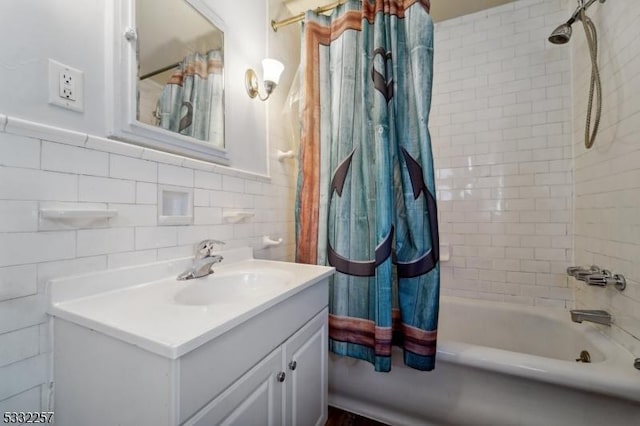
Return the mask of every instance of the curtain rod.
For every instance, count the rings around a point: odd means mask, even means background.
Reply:
[[[162,73],[171,69],[175,68],[181,64],[181,62],[176,62],[178,63],[171,64],[156,70],[148,73],[139,77],[139,80],[144,80],[148,78]]]
[[[301,13],[290,18],[279,21],[272,20],[271,25],[274,31],[277,32],[278,28],[289,25],[294,23],[303,21],[306,13]],[[332,10],[345,3],[345,0],[341,0],[330,4],[316,8],[315,12],[319,14],[327,12]]]

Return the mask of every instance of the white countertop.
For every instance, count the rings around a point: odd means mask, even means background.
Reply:
[[[140,266],[100,272],[51,281],[48,288],[51,302],[48,310],[51,315],[92,329],[172,359],[179,357],[222,334],[232,328],[308,287],[333,274],[333,268],[329,267],[252,259],[250,249],[239,249],[224,253],[226,261],[213,267],[215,273],[206,277],[185,281],[177,281],[175,276],[191,264],[191,259],[183,259]],[[188,305],[176,303],[174,299],[177,293],[191,285],[207,286],[207,279],[240,272],[286,274],[288,279],[285,283],[229,301],[207,305]]]

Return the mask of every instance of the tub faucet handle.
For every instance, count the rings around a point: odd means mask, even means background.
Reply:
[[[592,265],[589,269],[583,268],[575,272],[574,277],[578,280],[582,281],[586,281],[587,277],[592,276],[590,275],[601,273],[602,271],[598,266],[594,265]]]
[[[581,279],[581,275],[582,276],[589,274],[600,272],[600,268],[595,265],[590,266],[592,267],[587,268],[580,266],[576,266],[568,267],[567,270],[567,274],[574,277],[578,279]]]
[[[626,280],[624,276],[620,274],[616,274],[612,275],[609,271],[605,270],[599,273],[592,274],[586,277],[586,284],[600,286],[604,287],[608,285],[613,284],[617,290],[622,291],[626,288]]]

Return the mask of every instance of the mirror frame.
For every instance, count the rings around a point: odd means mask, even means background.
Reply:
[[[108,13],[107,34],[111,33],[111,37],[107,40],[107,65],[106,86],[107,110],[109,127],[107,133],[109,137],[162,151],[225,165],[230,165],[227,149],[213,146],[190,136],[183,135],[141,122],[136,119],[137,111],[137,86],[138,82],[136,49],[137,35],[135,21],[135,0],[115,0],[112,13]],[[223,59],[226,55],[228,39],[227,28],[217,14],[203,0],[183,0],[223,32]],[[229,143],[226,139],[227,129],[227,109],[225,98],[227,91],[227,80],[223,69],[223,99],[225,114],[224,126],[225,146]]]

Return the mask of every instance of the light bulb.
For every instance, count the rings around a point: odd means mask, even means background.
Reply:
[[[263,79],[266,83],[268,81],[276,85],[278,84],[280,77],[284,69],[284,65],[279,61],[270,58],[266,58],[262,60],[263,72]]]

